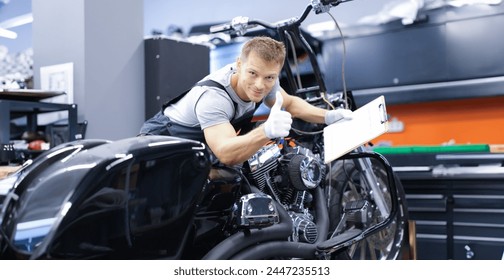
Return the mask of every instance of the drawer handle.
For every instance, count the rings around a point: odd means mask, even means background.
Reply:
[[[465,245],[464,248],[466,251],[466,259],[473,259],[474,257],[474,253],[470,247],[469,245]]]

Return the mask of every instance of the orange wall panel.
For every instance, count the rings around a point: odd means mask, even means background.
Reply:
[[[396,118],[404,124],[404,130],[401,132],[389,132],[372,141],[377,144],[383,141],[395,146],[406,145],[440,145],[452,141],[456,144],[504,144],[504,97],[492,97],[490,98],[480,98],[448,101],[432,102],[409,104],[387,105],[387,110],[390,119]]]

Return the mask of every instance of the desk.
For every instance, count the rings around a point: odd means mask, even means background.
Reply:
[[[77,104],[69,104],[51,103],[34,101],[8,100],[0,99],[0,143],[9,143],[11,134],[10,131],[10,121],[13,119],[26,116],[27,120],[27,129],[31,131],[36,131],[37,127],[37,114],[61,111],[68,111],[69,137],[69,141],[76,140],[75,136],[77,132]]]
[[[4,178],[11,174],[15,172],[22,167],[20,166],[0,166],[0,179]]]

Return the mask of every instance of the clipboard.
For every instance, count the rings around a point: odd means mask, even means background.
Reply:
[[[351,120],[339,121],[324,128],[324,146],[325,152],[324,161],[326,164],[344,155],[362,145],[387,132],[389,128],[384,96],[383,95],[366,104],[353,112]]]

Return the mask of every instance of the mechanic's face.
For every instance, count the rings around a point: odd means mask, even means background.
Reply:
[[[242,60],[238,57],[237,66],[237,82],[235,90],[240,98],[245,101],[260,102],[273,88],[281,70],[281,65],[277,63],[264,61],[253,50],[249,55],[246,61]]]

